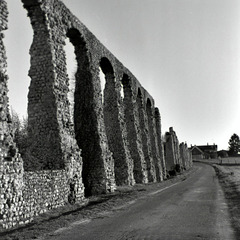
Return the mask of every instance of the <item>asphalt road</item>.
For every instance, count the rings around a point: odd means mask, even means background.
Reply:
[[[144,197],[108,212],[103,212],[100,217],[93,219],[89,218],[74,223],[68,228],[59,229],[48,239],[55,240],[112,240],[128,240],[132,239],[141,240],[154,240],[158,239],[163,240],[179,240],[218,239],[229,240],[234,239],[234,233],[231,227],[227,206],[225,199],[214,170],[212,167],[204,164],[197,164],[198,170],[187,179],[164,189],[153,192]]]

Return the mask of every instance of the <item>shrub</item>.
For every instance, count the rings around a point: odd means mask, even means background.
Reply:
[[[180,164],[176,164],[175,167],[176,172],[180,173],[181,172],[181,168]]]
[[[168,170],[168,174],[171,176],[176,176],[177,174],[176,170],[174,169],[169,171]]]

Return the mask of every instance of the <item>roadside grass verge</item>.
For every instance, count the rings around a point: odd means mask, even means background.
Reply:
[[[240,239],[240,166],[221,166],[213,164],[213,166],[215,170],[219,180],[220,185],[221,185],[224,192],[225,197],[227,201],[229,211],[231,218],[231,222],[232,226],[234,229],[237,239]]]

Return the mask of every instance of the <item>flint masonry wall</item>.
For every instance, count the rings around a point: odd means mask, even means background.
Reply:
[[[167,171],[174,169],[176,164],[180,164],[181,166],[180,153],[179,146],[179,142],[175,130],[174,132],[172,127],[170,127],[169,130],[169,132],[166,132],[165,137],[165,153],[166,167]]]
[[[106,83],[104,91],[104,100],[103,107],[104,121],[108,143],[114,159],[115,167],[114,166],[116,184],[119,185],[127,184],[128,185],[134,185],[135,183],[133,172],[133,160],[130,154],[129,146],[127,138],[127,130],[126,125],[124,119],[124,109],[122,108],[120,92],[120,87],[115,80],[114,71],[111,64],[107,58],[101,58],[100,66],[103,71],[105,75]],[[118,84],[120,83],[118,80]]]
[[[6,54],[3,42],[4,35],[3,31],[7,30],[7,18],[8,14],[6,2],[4,1],[0,1],[0,19],[1,23],[0,28],[0,208],[0,230],[9,222],[15,217],[15,213],[9,210],[14,209],[15,211],[19,210],[19,202],[22,198],[22,193],[21,189],[23,182],[23,163],[21,158],[17,151],[16,147],[13,141],[13,130],[11,126],[11,118],[9,113],[8,102],[8,98],[7,94],[8,90],[7,84],[8,78],[6,71],[7,69]]]
[[[155,108],[155,119],[156,123],[157,137],[157,144],[159,147],[159,154],[161,161],[162,175],[163,179],[165,179],[167,178],[166,167],[164,151],[163,141],[162,140],[161,123],[161,117],[158,108]]]
[[[99,54],[91,55],[89,49],[96,47],[92,38],[93,35],[72,15],[62,2],[56,1],[23,1],[24,5],[28,12],[34,32],[33,42],[30,50],[31,60],[31,67],[29,73],[32,80],[29,91],[29,102],[28,109],[30,136],[33,140],[33,147],[34,158],[43,163],[43,169],[67,169],[72,165],[78,165],[72,168],[75,172],[71,174],[80,178],[83,177],[86,195],[113,191],[115,187],[114,168],[114,162],[107,141],[106,131],[104,123],[103,108],[101,101],[99,79],[98,75],[100,63],[102,59],[102,66],[109,77],[111,73],[109,67]],[[68,88],[69,82],[66,69],[66,59],[64,49],[66,38],[69,38],[75,49],[75,53],[78,66],[76,74],[76,81],[74,107],[74,117],[71,118],[69,110]],[[83,162],[79,150],[82,149]]]
[[[139,121],[140,127],[140,132],[139,130],[140,136],[139,136],[142,140],[142,147],[146,164],[147,173],[149,182],[156,182],[156,172],[151,150],[149,130],[148,120],[144,104],[144,100],[143,89],[139,88],[138,87],[136,101]]]
[[[180,151],[180,156],[182,164],[182,167],[186,170],[187,170],[192,167],[192,154],[190,150],[189,151],[188,147],[186,143],[182,143],[179,145]]]
[[[0,94],[0,168],[1,190],[0,228],[9,228],[30,222],[36,216],[49,210],[69,203],[73,204],[81,201],[88,195],[111,192],[115,190],[116,185],[132,185],[136,183],[144,183],[162,181],[166,174],[165,160],[162,146],[160,113],[155,108],[154,100],[127,68],[97,40],[95,36],[71,13],[61,1],[55,0],[22,0],[24,7],[28,13],[34,33],[33,40],[30,50],[31,60],[31,66],[29,73],[31,80],[28,97],[28,132],[31,144],[29,148],[33,159],[26,169],[23,169],[23,161],[13,141],[13,131],[8,106],[7,89],[6,58],[2,31],[7,30],[7,10],[6,1],[0,0],[0,6],[1,10],[0,15],[1,20],[0,51],[1,56],[0,75],[1,83]],[[77,70],[75,75],[74,112],[70,112],[69,85],[69,78],[66,67],[66,55],[64,51],[64,47],[67,37],[74,46],[77,64]],[[101,91],[99,72],[99,67],[103,71],[106,80],[103,102]],[[124,92],[123,100],[120,93],[122,85]]]
[[[7,84],[8,77],[6,73],[7,66],[5,49],[3,43],[4,34],[1,32],[7,29],[7,14],[8,16],[7,6],[5,1],[0,1],[0,18],[1,22],[0,31],[1,31],[0,38],[0,120],[0,230],[7,229],[23,224],[29,223],[36,216],[53,208],[65,205],[68,202],[72,203],[77,202],[81,202],[83,199],[83,186],[80,172],[76,163],[74,166],[74,161],[71,162],[72,166],[68,166],[68,168],[60,170],[53,170],[37,171],[33,172],[29,171],[24,171],[23,166],[23,161],[13,141],[14,134],[11,119],[9,112],[7,92],[8,91]],[[77,174],[74,173],[78,170]],[[74,153],[74,148],[72,152]]]
[[[133,170],[134,174],[134,178],[137,183],[148,183],[149,179],[148,177],[147,166],[143,149],[143,144],[141,132],[142,132],[138,109],[136,103],[136,87],[134,87],[132,82],[128,75],[124,74],[122,80],[124,91],[124,102],[123,100],[125,118],[127,129],[127,133],[129,142],[129,146],[130,152],[134,162],[134,168]]]
[[[138,181],[146,182],[145,165],[142,154],[141,137],[141,133],[137,132],[138,136],[136,139],[141,163],[136,163],[131,155],[129,131],[132,131],[125,116],[126,101],[121,99],[120,91],[124,74],[130,79],[130,87],[133,94],[133,101],[135,101],[138,87],[143,93],[143,99],[141,113],[144,119],[141,127],[144,137],[143,145],[147,145],[148,152],[144,154],[145,160],[149,155],[151,167],[148,181],[162,180],[162,173],[156,137],[156,125],[154,117],[154,102],[152,98],[136,79],[95,37],[79,20],[75,18],[65,6],[59,1],[24,1],[30,17],[34,31],[34,38],[30,53],[37,67],[31,66],[30,73],[33,82],[42,84],[43,79],[52,82],[49,94],[44,89],[36,91],[41,95],[40,100],[35,100],[36,87],[30,87],[29,96],[34,96],[29,98],[29,119],[30,127],[34,137],[38,139],[36,152],[49,152],[50,158],[48,158],[49,164],[54,169],[68,164],[68,157],[65,153],[74,145],[74,131],[78,147],[82,150],[83,168],[83,179],[86,195],[101,192],[113,191],[115,185],[114,179],[118,185],[126,184],[133,185],[138,178],[143,179]],[[66,38],[69,38],[75,48],[76,59],[78,63],[78,67],[76,75],[76,80],[74,118],[74,123],[70,122],[67,94],[68,90],[66,86],[69,80],[66,72],[65,55],[63,48]],[[99,66],[105,75],[106,83],[104,91],[104,100],[102,104],[99,77]],[[48,65],[44,60],[45,69],[43,78],[39,70],[39,62],[46,54],[51,60]],[[54,139],[54,144],[48,142],[49,132],[59,137]],[[51,127],[44,123],[40,133],[38,126],[40,122],[52,121]],[[42,52],[42,44],[39,40],[39,35],[43,35],[43,41],[46,52]],[[50,154],[59,145],[59,157]],[[37,110],[41,104],[48,119]],[[47,157],[40,154],[33,157],[41,159]],[[67,142],[60,139],[71,139],[71,145]],[[137,105],[133,103],[133,111],[137,111]],[[48,101],[43,106],[42,99]],[[137,165],[144,169],[137,170]],[[147,99],[150,105],[147,109]],[[56,118],[52,120],[54,112]],[[137,121],[134,128],[138,128]],[[50,71],[47,77],[46,71]],[[45,109],[46,104],[50,107]],[[47,31],[43,31],[44,27]]]
[[[181,143],[179,146],[179,142],[176,133],[173,129],[174,128],[170,127],[168,132],[165,135],[165,141],[164,145],[165,147],[165,153],[164,151],[166,162],[166,170],[169,171],[175,169],[176,164],[180,164],[181,169],[187,170],[192,167],[192,157],[191,150],[190,152],[186,143]]]

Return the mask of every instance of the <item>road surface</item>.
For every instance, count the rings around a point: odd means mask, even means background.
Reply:
[[[185,180],[164,189],[153,192],[147,196],[143,197],[111,211],[102,213],[100,217],[93,219],[89,218],[73,223],[70,227],[59,229],[47,239],[51,240],[112,240],[128,240],[132,239],[141,240],[181,240],[216,239],[229,240],[234,239],[234,233],[231,227],[227,206],[225,199],[214,170],[211,166],[204,164],[197,163],[198,170]]]

